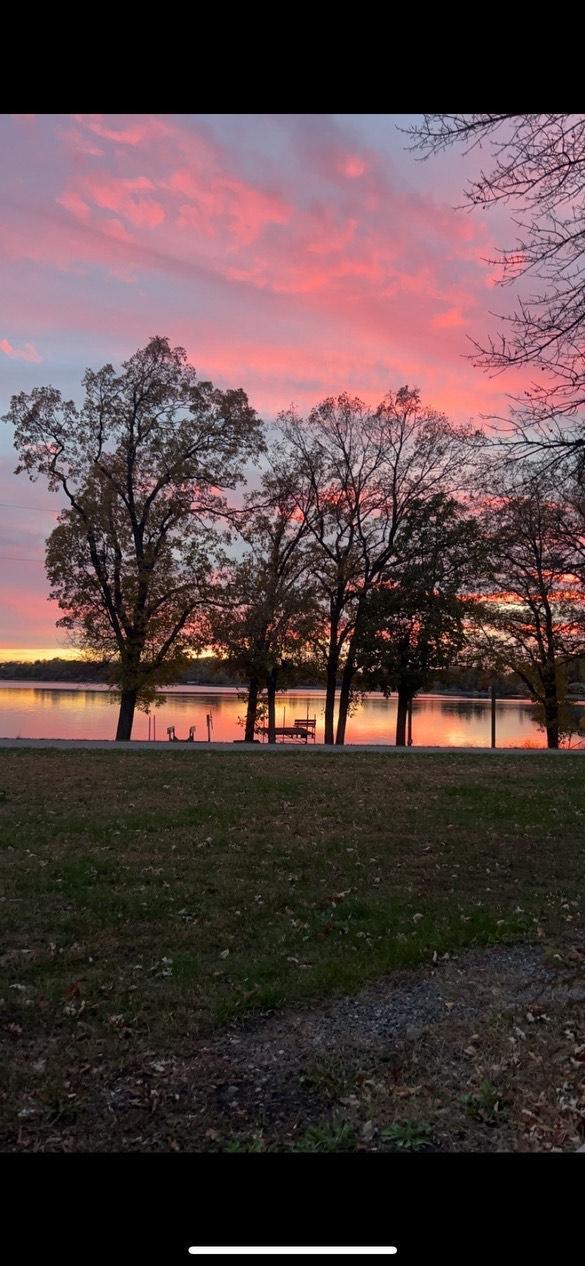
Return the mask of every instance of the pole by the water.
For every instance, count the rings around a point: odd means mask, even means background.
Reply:
[[[496,687],[495,683],[492,683],[491,688],[491,748],[496,748]]]

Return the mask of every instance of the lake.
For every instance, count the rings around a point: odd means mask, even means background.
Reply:
[[[43,683],[3,682],[0,686],[0,737],[114,739],[118,712],[105,687]],[[231,741],[242,737],[243,731],[237,720],[244,715],[245,706],[236,689],[182,686],[168,689],[166,703],[154,712],[157,739],[167,739],[166,726],[175,725],[178,738],[186,738],[191,724],[196,726],[195,740],[207,740],[206,715],[212,716],[212,738],[217,741]],[[413,741],[415,746],[490,746],[490,700],[452,696],[422,695],[415,699],[413,711]],[[393,744],[396,718],[396,700],[370,693],[348,720],[347,743]],[[535,723],[533,705],[523,699],[497,701],[497,745],[504,747],[545,747],[545,736]],[[297,719],[308,715],[317,719],[317,741],[323,741],[324,691],[301,691],[278,697],[277,725],[292,724]],[[137,712],[132,737],[146,740],[149,736],[149,718]]]

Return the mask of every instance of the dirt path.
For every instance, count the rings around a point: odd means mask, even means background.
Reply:
[[[570,963],[550,963],[538,947],[511,947],[469,953],[439,961],[430,971],[413,971],[373,985],[352,998],[341,998],[319,1008],[294,1010],[224,1030],[217,1039],[141,1070],[152,1089],[154,1071],[159,1089],[155,1093],[166,1101],[165,1121],[171,1132],[143,1138],[146,1147],[180,1150],[363,1150],[510,1151],[575,1150],[585,1137],[585,963],[579,950]],[[116,1116],[136,1106],[136,1070],[107,1091],[108,1110]]]

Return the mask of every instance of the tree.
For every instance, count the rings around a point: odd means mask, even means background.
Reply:
[[[307,646],[319,617],[307,571],[307,559],[303,547],[307,534],[306,522],[298,515],[285,472],[273,470],[264,475],[260,489],[247,497],[243,512],[231,516],[246,547],[244,557],[232,564],[220,601],[215,609],[210,610],[207,621],[207,641],[222,655],[229,666],[247,679],[247,704],[244,741],[252,742],[256,731],[261,692],[266,690],[268,722],[268,742],[275,743],[277,689],[292,683],[307,656]]]
[[[361,400],[344,395],[324,400],[304,419],[291,410],[279,417],[299,510],[312,539],[311,570],[321,597],[324,618],[321,637],[317,639],[326,677],[325,743],[333,743],[336,687],[341,672],[341,684],[336,742],[343,745],[356,663],[356,647],[364,604],[395,555],[399,531],[411,505],[432,498],[439,489],[451,486],[460,478],[467,432],[454,430],[444,415],[422,405],[418,391],[404,387],[395,394],[389,393],[377,408],[371,410]]]
[[[520,295],[514,314],[503,317],[504,331],[484,348],[475,343],[474,363],[496,371],[514,366],[532,367],[543,377],[518,400],[515,414],[520,430],[518,440],[547,447],[584,448],[585,437],[581,426],[575,434],[564,434],[558,419],[571,418],[585,405],[585,115],[567,114],[425,114],[422,122],[408,129],[413,147],[425,158],[460,143],[469,151],[486,145],[490,154],[489,165],[468,183],[464,196],[468,205],[484,209],[504,202],[515,210],[516,243],[500,251],[495,263],[501,267],[501,285],[525,278],[537,287],[524,297]]]
[[[566,680],[565,673],[559,673],[560,685],[558,711],[558,736],[559,742],[570,747],[575,739],[582,741],[585,722],[582,709],[577,706],[566,690]],[[535,706],[535,719],[539,727],[546,731],[546,717],[544,707],[538,702]]]
[[[135,708],[159,683],[170,680],[182,663],[196,613],[207,598],[217,565],[218,538],[211,527],[226,506],[221,490],[235,487],[242,480],[242,464],[262,446],[259,421],[242,390],[219,391],[209,382],[199,381],[182,347],[171,348],[166,338],[154,337],[116,372],[110,364],[84,375],[85,398],[80,409],[51,386],[14,396],[6,419],[14,424],[15,445],[20,457],[17,473],[46,478],[50,489],[62,492],[69,503],[47,544],[47,569],[53,593],[65,615],[59,623],[70,629],[75,643],[89,653],[115,659],[120,708],[116,739],[130,739]]]
[[[485,547],[478,523],[452,498],[437,494],[431,501],[413,503],[401,527],[398,554],[400,561],[384,573],[381,584],[370,593],[365,603],[356,648],[356,664],[369,688],[381,689],[386,696],[396,690],[398,698],[396,733],[396,746],[405,746],[407,711],[413,696],[427,685],[435,671],[451,667],[466,644],[467,626],[475,611],[475,600],[468,595],[483,564]]]
[[[516,672],[540,708],[549,748],[558,748],[568,664],[585,650],[583,591],[577,572],[578,560],[570,515],[550,475],[537,471],[504,471],[490,471],[485,484],[491,489],[483,517],[489,554],[482,627],[485,651],[497,665],[504,664]]]

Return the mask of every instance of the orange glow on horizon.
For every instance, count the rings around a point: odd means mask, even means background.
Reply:
[[[58,658],[65,660],[73,660],[82,658],[80,652],[70,648],[55,646],[51,647],[24,647],[0,647],[0,662],[24,662],[29,663],[38,660],[46,660]]]
[[[13,662],[32,663],[38,660],[50,660],[54,659],[71,660],[82,660],[83,656],[81,651],[75,649],[55,646],[38,648],[22,647],[0,647],[0,663]],[[193,659],[213,657],[213,652],[206,649]]]

